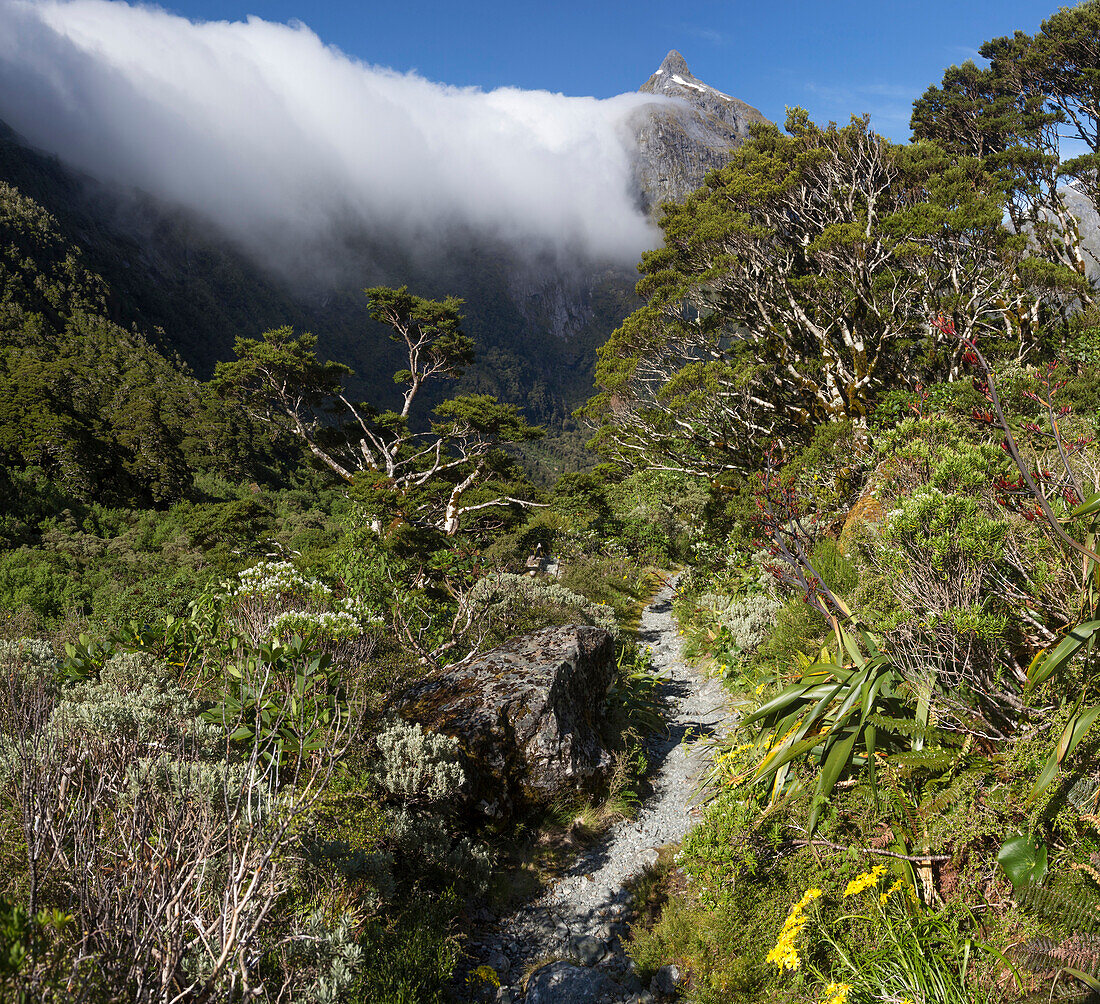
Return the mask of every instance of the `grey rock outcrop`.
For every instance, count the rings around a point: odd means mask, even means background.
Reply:
[[[707,172],[728,162],[731,150],[748,138],[751,123],[768,121],[756,108],[713,88],[694,77],[681,54],[674,50],[669,52],[659,69],[640,87],[640,92],[674,99],[640,108],[635,114],[632,123],[637,145],[635,172],[636,180],[645,208],[650,211],[662,202],[679,200],[701,185]]]
[[[610,768],[610,758],[600,738],[600,717],[615,670],[613,639],[602,628],[572,625],[548,628],[520,636],[462,666],[445,668],[406,690],[396,702],[396,710],[406,718],[458,739],[465,752],[474,805],[489,816],[507,815],[519,807],[549,803],[559,796],[596,787]]]
[[[619,1002],[628,996],[628,992],[620,985],[598,970],[575,965],[566,961],[559,961],[550,964],[535,972],[528,981],[523,1004],[594,1004],[598,1002]]]
[[[664,997],[676,995],[682,986],[684,981],[679,969],[674,965],[666,965],[659,968],[651,980],[650,987],[651,993]]]

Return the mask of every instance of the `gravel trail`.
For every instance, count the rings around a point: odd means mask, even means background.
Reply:
[[[630,963],[621,949],[620,937],[626,935],[630,898],[623,885],[657,860],[657,848],[680,841],[696,821],[691,802],[700,763],[689,742],[695,738],[726,731],[732,719],[727,694],[718,680],[703,678],[683,662],[681,638],[671,612],[675,580],[662,588],[642,613],[638,642],[651,648],[653,668],[664,676],[663,691],[669,705],[668,729],[646,739],[652,792],[635,819],[620,821],[596,844],[582,851],[565,873],[543,895],[471,940],[470,951],[499,971],[502,983],[499,1001],[573,1000],[568,994],[543,996],[530,989],[525,999],[518,985],[528,965],[549,957],[566,958],[592,970],[591,978],[610,977],[622,992],[608,993],[604,979],[591,1001],[648,1001],[653,999],[632,974]]]

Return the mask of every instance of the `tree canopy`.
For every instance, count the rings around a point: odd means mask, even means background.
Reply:
[[[1097,303],[1092,277],[1100,264],[1094,249],[1083,243],[1069,185],[1095,205],[1100,204],[1097,176],[1100,132],[1100,2],[1091,1],[1063,9],[1048,18],[1034,36],[1021,31],[986,42],[979,51],[990,64],[983,70],[970,61],[946,70],[940,86],[932,86],[915,102],[911,124],[914,140],[932,140],[953,153],[980,158],[984,168],[996,176],[1006,192],[1006,211],[1015,232],[1028,234],[1042,268],[1028,274],[1039,294],[1056,289],[1069,294],[1066,306]],[[1080,156],[1062,159],[1065,139],[1080,141],[1088,152]]]
[[[664,206],[665,247],[643,255],[638,292],[648,301],[602,347],[596,376],[602,392],[582,412],[601,427],[595,442],[609,457],[632,465],[639,462],[707,475],[754,464],[764,440],[798,441],[823,419],[849,419],[862,424],[880,391],[906,375],[948,376],[957,365],[957,344],[946,345],[930,322],[939,313],[950,315],[961,332],[1006,331],[1015,335],[1028,318],[1010,310],[1017,275],[1027,254],[1024,240],[1003,227],[1004,188],[976,157],[949,152],[934,144],[894,145],[869,129],[867,118],[854,118],[848,125],[819,127],[797,108],[790,112],[784,132],[771,125],[754,126],[752,138],[736,151],[729,166],[708,175],[705,186],[681,204]]]

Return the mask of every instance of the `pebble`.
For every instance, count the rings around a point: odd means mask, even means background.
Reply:
[[[650,993],[658,995],[671,996],[679,990],[683,981],[679,969],[674,965],[666,965],[657,970],[650,983]]]
[[[492,967],[503,981],[507,976],[511,969],[511,964],[507,956],[501,951],[490,950],[482,956],[483,962]]]
[[[571,939],[571,945],[573,953],[584,966],[592,966],[599,962],[608,952],[608,945],[600,938],[587,935],[581,935]]]

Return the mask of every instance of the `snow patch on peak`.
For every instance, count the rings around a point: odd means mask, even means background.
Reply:
[[[689,82],[677,74],[672,74],[671,79],[672,81],[685,87],[704,93],[710,89],[704,85]]]

